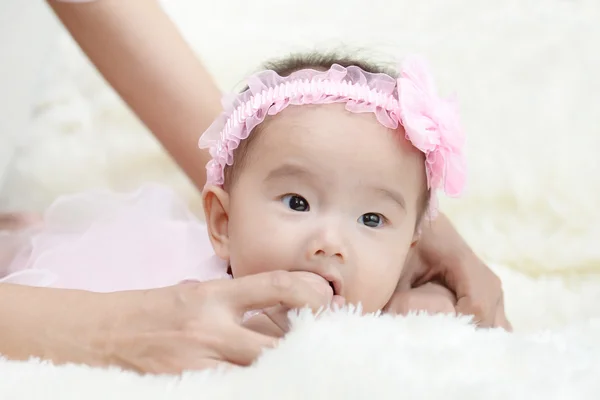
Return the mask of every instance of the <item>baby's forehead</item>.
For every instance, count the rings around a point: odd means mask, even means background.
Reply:
[[[335,104],[291,106],[274,116],[267,117],[253,132],[252,144],[247,156],[255,160],[267,158],[273,162],[281,162],[288,158],[297,158],[324,167],[331,163],[348,164],[377,173],[395,176],[402,171],[409,169],[415,171],[414,166],[422,163],[422,154],[405,139],[402,128],[392,130],[380,124],[374,113],[353,113],[345,110],[345,104],[335,103]]]
[[[420,154],[405,138],[404,131],[401,126],[394,130],[388,128],[379,123],[374,113],[354,113],[346,110],[346,104],[334,103],[332,104],[296,106],[291,106],[274,116],[268,116],[256,130],[261,142],[266,145],[278,146],[285,145],[296,145],[310,150],[309,142],[315,142],[316,147],[320,143],[328,146],[333,153],[340,151],[348,145],[354,145],[357,152],[359,146],[371,148],[380,148],[391,155],[398,156],[406,152]],[[337,144],[339,148],[335,148],[334,144]]]

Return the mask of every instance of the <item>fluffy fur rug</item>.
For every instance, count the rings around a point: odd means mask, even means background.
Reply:
[[[600,372],[598,337],[600,333],[600,320],[595,320],[557,332],[532,335],[509,334],[499,330],[477,331],[465,321],[441,316],[394,319],[390,317],[358,316],[351,312],[328,315],[317,321],[308,313],[295,318],[293,330],[279,348],[268,352],[251,368],[234,370],[226,373],[216,372],[189,373],[182,377],[142,377],[116,370],[96,370],[76,366],[58,367],[34,362],[0,364],[0,393],[3,399],[148,399],[270,399],[491,399],[597,399],[600,388],[597,378]]]
[[[458,91],[468,132],[471,173],[468,196],[442,204],[467,239],[504,279],[507,311],[517,332],[475,331],[466,321],[446,317],[414,316],[408,318],[362,317],[342,311],[316,321],[306,314],[296,319],[293,331],[279,349],[267,353],[253,368],[220,374],[204,373],[175,377],[140,377],[114,370],[106,371],[73,366],[57,367],[46,364],[0,362],[0,398],[192,398],[280,397],[285,398],[491,398],[597,399],[600,386],[600,274],[600,162],[600,130],[596,121],[600,111],[600,55],[595,49],[600,41],[600,3],[594,0],[411,1],[307,0],[286,5],[270,0],[248,3],[237,0],[208,5],[190,0],[176,0],[164,4],[225,91],[233,88],[264,59],[295,50],[318,48],[360,48],[365,56],[388,60],[413,51],[430,58],[443,93]],[[43,209],[59,194],[100,186],[127,191],[150,179],[171,185],[198,211],[199,197],[147,133],[79,53],[71,40],[61,31],[56,48],[43,68],[42,86],[33,103],[30,131],[23,135],[7,171],[0,195],[1,209]]]

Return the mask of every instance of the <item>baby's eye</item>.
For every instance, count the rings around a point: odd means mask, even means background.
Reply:
[[[365,225],[365,226],[373,228],[377,228],[383,226],[385,219],[381,214],[375,213],[366,213],[359,217],[358,222]]]
[[[309,211],[310,207],[308,201],[300,195],[294,194],[289,194],[282,197],[282,202],[288,206],[292,210],[300,212],[305,212]]]

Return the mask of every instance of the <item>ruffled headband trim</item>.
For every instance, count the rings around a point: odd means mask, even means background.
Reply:
[[[416,57],[408,57],[401,65],[396,79],[386,74],[375,74],[367,72],[355,66],[345,67],[335,64],[326,72],[309,69],[297,71],[286,77],[282,77],[272,70],[259,72],[248,79],[248,89],[242,93],[225,98],[223,102],[224,111],[200,138],[200,148],[208,148],[212,158],[207,165],[207,185],[223,186],[225,166],[233,164],[233,154],[240,142],[248,137],[256,126],[264,121],[267,115],[275,115],[290,105],[345,103],[348,111],[356,113],[372,112],[382,125],[390,129],[396,129],[402,124],[406,139],[426,155],[425,165],[428,185],[433,197],[436,190],[441,189],[449,196],[455,197],[460,195],[464,188],[466,180],[466,164],[464,154],[465,135],[460,122],[457,104],[453,99],[443,99],[438,96],[429,70],[424,61]],[[436,199],[432,198],[431,206],[435,207]]]

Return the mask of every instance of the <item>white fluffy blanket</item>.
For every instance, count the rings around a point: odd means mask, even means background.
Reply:
[[[254,367],[224,374],[202,373],[176,377],[141,377],[118,371],[94,370],[76,366],[56,367],[46,364],[0,362],[0,398],[78,398],[295,398],[491,398],[598,399],[600,388],[600,266],[600,162],[600,131],[596,116],[600,115],[600,56],[596,48],[600,40],[600,3],[594,0],[488,0],[418,1],[308,0],[285,3],[269,0],[248,3],[240,0],[209,4],[187,0],[166,1],[165,6],[226,91],[266,58],[293,50],[347,46],[362,48],[365,55],[394,57],[417,51],[431,59],[443,93],[458,91],[469,133],[471,180],[466,198],[442,203],[465,237],[504,279],[507,311],[517,332],[477,331],[465,321],[446,317],[413,316],[408,318],[362,317],[342,312],[315,321],[308,315],[296,319],[293,331],[278,349],[267,353]],[[58,194],[100,186],[126,190],[150,179],[171,185],[197,210],[200,199],[155,142],[94,71],[63,32],[58,32],[56,48],[43,66],[42,85],[33,102],[30,130],[23,134],[6,174],[0,197],[0,207],[44,209]]]
[[[598,339],[600,332],[600,320],[596,320],[558,332],[526,336],[495,330],[477,332],[464,321],[441,316],[425,318],[415,317],[396,319],[390,317],[358,316],[353,313],[331,314],[317,321],[307,312],[294,320],[294,329],[277,349],[266,353],[252,368],[234,370],[226,373],[212,372],[190,373],[182,377],[144,377],[116,370],[97,370],[75,366],[58,367],[35,363],[1,363],[0,393],[3,399],[145,399],[260,399],[483,399],[597,399],[600,392],[600,371]]]

